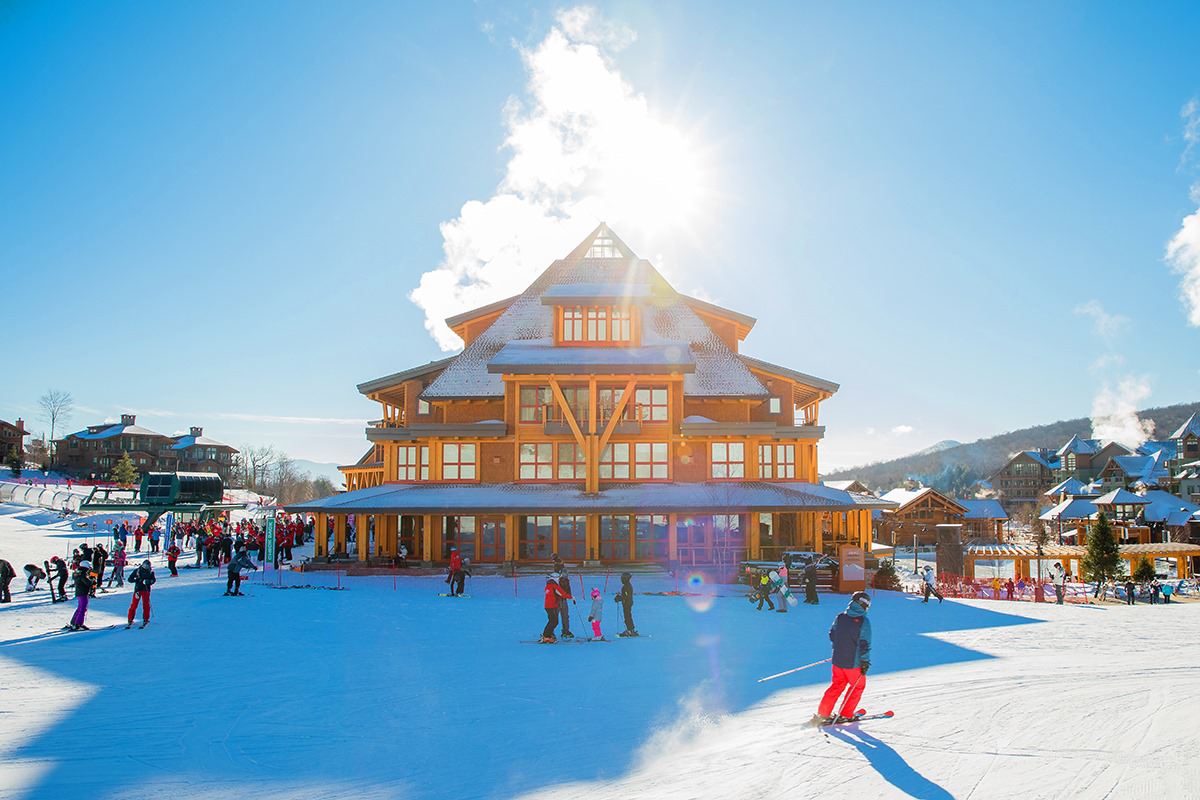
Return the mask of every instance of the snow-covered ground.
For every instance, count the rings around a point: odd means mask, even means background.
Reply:
[[[187,569],[174,580],[161,567],[150,627],[58,634],[74,603],[50,605],[46,591],[25,594],[23,576],[14,581],[14,603],[0,607],[0,797],[154,798],[589,798],[1180,798],[1200,796],[1195,713],[1200,696],[1199,601],[1160,606],[1065,606],[979,601],[922,605],[912,597],[880,592],[871,609],[876,645],[864,706],[896,711],[896,718],[821,732],[800,726],[811,716],[828,673],[825,666],[762,684],[759,677],[828,657],[827,629],[847,598],[824,595],[820,607],[798,606],[786,615],[755,612],[734,587],[694,585],[705,597],[638,596],[634,611],[639,629],[652,637],[603,643],[550,646],[518,643],[536,637],[544,621],[539,579],[471,578],[467,600],[438,597],[445,587],[438,578],[256,573],[245,598],[227,598],[214,570]],[[82,536],[52,514],[0,505],[0,554],[17,568],[78,544]],[[128,589],[99,596],[88,615],[92,626],[121,622],[129,601]],[[605,632],[618,631],[615,576],[606,591]],[[634,578],[638,591],[674,590],[674,581]],[[340,582],[344,592],[277,587]],[[587,591],[605,579],[585,577]]]

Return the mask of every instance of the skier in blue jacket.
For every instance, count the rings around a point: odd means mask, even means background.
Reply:
[[[821,699],[817,714],[810,722],[817,725],[850,721],[856,716],[857,705],[865,689],[865,676],[870,666],[871,654],[871,626],[866,614],[872,599],[866,592],[860,591],[854,594],[845,611],[838,615],[830,629],[830,638],[833,646],[832,661],[832,682]],[[837,701],[848,686],[849,690],[838,717],[834,718],[832,713]]]

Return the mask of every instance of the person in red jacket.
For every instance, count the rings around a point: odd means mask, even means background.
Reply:
[[[166,550],[168,568],[172,577],[177,577],[178,573],[176,563],[181,551],[179,547],[172,543],[170,547]]]
[[[462,594],[464,581],[462,559],[457,547],[452,546],[450,553],[450,565],[446,581],[450,586],[449,595],[454,596]]]
[[[561,587],[558,581],[560,575],[552,574],[547,577],[544,598],[544,607],[547,617],[547,622],[540,640],[541,643],[555,643],[557,640],[553,634],[558,623],[559,607],[560,599],[567,600],[573,600],[572,596]],[[564,614],[566,610],[564,605]]]

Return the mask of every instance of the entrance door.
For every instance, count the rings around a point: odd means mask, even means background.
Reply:
[[[482,517],[480,521],[479,544],[479,561],[503,561],[505,556],[506,533],[504,517]]]

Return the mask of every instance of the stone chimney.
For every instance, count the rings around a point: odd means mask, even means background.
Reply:
[[[136,415],[130,414],[121,414],[121,425],[134,425],[136,420]]]
[[[195,437],[199,437],[203,435],[203,428],[198,426],[192,426],[190,429],[190,435]]]
[[[15,426],[19,432],[23,432],[26,430],[24,426],[23,419],[17,418],[16,423],[15,421]]]

